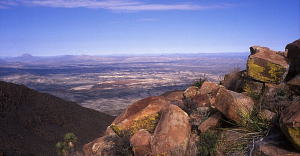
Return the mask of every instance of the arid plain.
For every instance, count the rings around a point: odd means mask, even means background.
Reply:
[[[85,107],[91,108],[112,115],[116,116],[130,104],[137,100],[150,96],[156,96],[168,91],[181,90],[192,84],[200,78],[205,77],[212,81],[219,81],[227,73],[235,68],[244,69],[248,53],[217,53],[209,54],[203,53],[201,54],[183,54],[136,56],[75,56],[71,55],[65,56],[41,57],[37,57],[26,54],[19,57],[13,57],[1,58],[0,63],[0,80],[19,84],[23,84],[33,89],[60,97],[67,100],[76,102]]]

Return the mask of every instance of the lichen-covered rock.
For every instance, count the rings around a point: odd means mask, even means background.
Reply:
[[[294,102],[289,106],[281,113],[280,122],[280,126],[283,132],[286,136],[292,143],[297,150],[300,151],[300,101],[295,101],[297,102]]]
[[[129,130],[132,136],[135,132],[136,132],[141,129],[145,129],[149,131],[149,132],[153,132],[159,119],[160,114],[159,114],[162,109],[167,107],[171,104],[164,97],[158,96],[154,96],[156,97],[149,97],[136,102],[127,107],[127,109],[119,116],[114,120],[110,127],[115,133],[119,135],[123,130]]]
[[[131,137],[130,142],[133,148],[134,155],[137,156],[145,156],[150,154],[151,152],[151,144],[150,146],[151,135],[147,130],[143,129],[142,129],[137,132]]]
[[[248,57],[247,66],[247,75],[253,79],[264,82],[278,83],[282,81],[285,77],[286,74],[289,67],[289,66],[285,57],[281,55],[274,51],[264,48],[259,49],[259,47],[251,47],[250,50],[256,52],[251,52],[252,54]]]
[[[222,114],[220,112],[216,112],[216,113],[210,116],[210,117],[200,124],[198,128],[201,133],[203,133],[212,128],[214,128],[220,125],[221,120],[222,118]]]
[[[243,86],[243,91],[247,93],[248,95],[252,95],[257,96],[261,95],[263,90],[264,84],[260,82],[255,81],[250,79],[245,79]]]
[[[298,74],[300,74],[300,43],[300,39],[297,40],[291,43],[286,46],[287,56],[290,66],[289,71],[287,76],[287,80],[289,80],[291,79]]]
[[[112,135],[107,135],[96,139],[93,141],[89,143],[84,145],[83,149],[84,153],[85,156],[96,156],[94,155],[101,156],[109,156],[116,155],[114,148],[114,138],[118,136]]]
[[[180,156],[185,155],[189,141],[190,136],[191,132],[191,127],[189,123],[189,118],[187,114],[181,109],[177,106],[173,105],[171,105],[163,111],[159,123],[156,128],[151,143],[152,155],[161,155]]]
[[[199,88],[195,86],[190,86],[192,87],[189,87],[185,90],[183,94],[184,96],[184,98],[189,98],[190,99],[197,95],[199,92]]]
[[[238,93],[228,90],[224,88],[220,88],[217,94],[216,98],[215,107],[227,117],[227,118],[232,120],[238,123],[242,123],[247,119],[249,118],[254,106],[254,104],[253,100],[249,97],[240,93]]]

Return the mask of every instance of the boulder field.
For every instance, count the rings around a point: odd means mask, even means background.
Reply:
[[[85,145],[83,149],[85,155],[89,156],[96,155],[104,156],[115,155],[158,156],[231,155],[249,155],[278,156],[283,155],[296,156],[300,156],[300,75],[300,39],[287,45],[285,52],[274,51],[266,47],[254,46],[250,47],[250,54],[247,61],[247,69],[243,71],[236,71],[225,76],[221,82],[213,82],[205,81],[200,85],[188,87],[185,91],[179,91],[169,92],[159,96],[149,97],[136,102],[132,104],[108,126],[105,135]]]

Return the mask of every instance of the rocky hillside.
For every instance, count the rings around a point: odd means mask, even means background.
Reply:
[[[100,137],[108,125],[112,122],[113,118],[110,116],[93,110],[81,107],[75,103],[66,101],[50,95],[37,92],[24,86],[0,81],[0,155],[8,156],[13,155],[31,155],[50,156],[57,155],[55,144],[59,141],[63,140],[64,135],[70,132],[75,134],[78,139],[75,149],[81,149],[83,144],[91,141],[95,138]]]
[[[150,155],[192,156],[197,155],[254,155],[258,156],[263,155],[269,156],[290,155],[296,156],[300,155],[300,63],[300,39],[286,46],[286,51],[282,52],[274,51],[266,47],[254,46],[250,47],[250,53],[247,63],[247,69],[244,71],[235,71],[225,76],[224,80],[219,83],[209,82],[204,80],[197,83],[197,86],[192,86],[183,91],[170,92],[159,96],[146,98],[132,104],[108,126],[105,135],[85,145],[83,149],[86,156],[101,155],[101,156],[122,155],[133,155],[137,156]]]

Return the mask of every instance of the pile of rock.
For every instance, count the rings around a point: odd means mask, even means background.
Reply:
[[[300,39],[286,46],[286,52],[278,52],[270,50],[269,48],[256,46],[250,47],[251,54],[248,58],[246,70],[237,72],[232,75],[227,75],[221,84],[206,81],[199,88],[194,86],[188,88],[184,91],[178,91],[166,93],[160,96],[150,97],[136,102],[129,106],[122,114],[117,117],[107,129],[105,136],[99,138],[85,145],[83,150],[87,156],[96,155],[117,155],[118,150],[114,144],[117,144],[110,138],[123,137],[126,133],[129,137],[132,154],[137,156],[148,155],[170,155],[174,156],[191,155],[197,155],[197,142],[201,141],[197,136],[220,127],[224,127],[224,121],[235,123],[236,126],[242,126],[246,124],[253,114],[272,123],[274,128],[278,124],[286,139],[292,144],[294,148],[286,148],[275,146],[277,142],[267,141],[264,139],[255,140],[254,146],[248,153],[256,155],[280,155],[284,154],[293,155],[299,155],[300,147],[300,100],[299,96],[300,78]],[[223,132],[219,129],[220,133],[223,133],[223,140],[227,140],[228,144],[236,138],[245,134],[232,135],[229,131]],[[221,145],[216,152],[219,155],[224,154]]]

